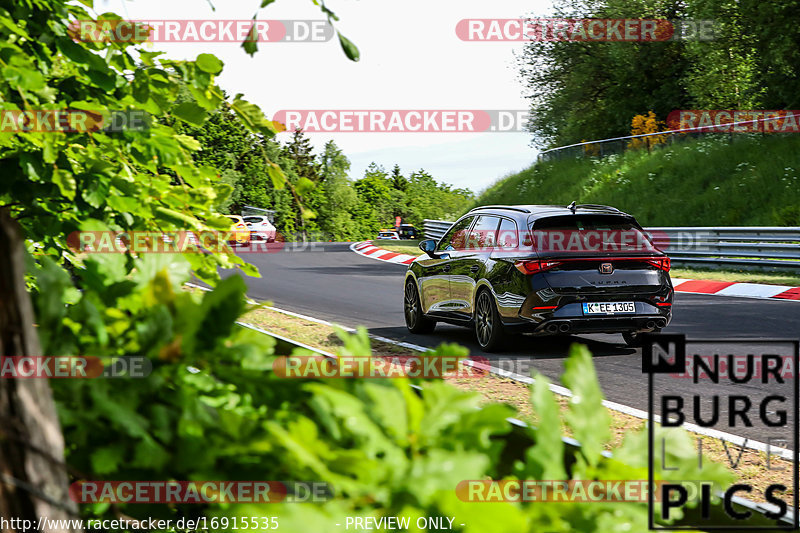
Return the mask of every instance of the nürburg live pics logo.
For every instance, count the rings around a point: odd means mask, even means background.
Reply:
[[[643,337],[643,372],[648,375],[648,444],[649,487],[656,487],[657,494],[651,494],[648,502],[649,530],[753,531],[798,529],[798,345],[798,340],[764,339],[686,340],[684,335],[650,334]],[[678,477],[678,469],[667,439],[655,435],[665,434],[678,427],[689,430],[696,449],[695,460],[700,472],[712,461],[708,450],[721,447],[725,453],[714,458],[734,473],[736,480],[727,487],[711,481],[695,480],[666,481]]]

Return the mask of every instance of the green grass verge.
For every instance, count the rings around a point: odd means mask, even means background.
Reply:
[[[670,272],[671,277],[676,278],[685,278],[726,281],[781,285],[800,286],[800,274],[791,274],[771,273],[751,271],[735,271],[681,268],[672,268]]]
[[[595,203],[612,205],[632,214],[645,226],[756,225],[800,225],[800,135],[762,136],[758,134],[736,134],[731,138],[726,135],[709,136],[698,140],[686,140],[650,153],[644,150],[630,151],[600,160],[584,158],[538,163],[523,171],[498,181],[479,196],[475,205],[496,204],[568,204],[574,200],[580,203]]]
[[[377,247],[394,252],[417,256],[422,254],[421,250],[418,247],[420,240],[372,240],[372,244]]]

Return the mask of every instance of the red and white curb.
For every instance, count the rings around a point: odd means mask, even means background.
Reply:
[[[751,283],[705,280],[700,280],[681,278],[672,278],[672,282],[676,292],[764,299],[800,301],[800,287]],[[392,252],[376,247],[369,241],[355,243],[350,246],[351,250],[363,256],[382,261],[403,264],[410,264],[417,256]]]
[[[363,256],[387,262],[402,264],[409,264],[415,260],[416,256],[406,254],[396,253],[373,246],[370,241],[355,243],[349,247],[351,250]]]
[[[800,301],[800,287],[749,283],[673,278],[672,282],[676,292],[752,298],[790,300]]]

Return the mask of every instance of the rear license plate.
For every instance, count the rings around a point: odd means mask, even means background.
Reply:
[[[602,314],[610,315],[619,314],[631,314],[635,313],[635,306],[634,302],[605,302],[601,303],[583,303],[583,315]]]

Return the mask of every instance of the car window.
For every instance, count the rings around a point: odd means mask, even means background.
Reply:
[[[466,217],[458,222],[447,232],[440,242],[438,249],[441,250],[455,250],[464,249],[467,237],[467,231],[474,218],[475,217]]]
[[[261,217],[245,217],[244,220],[245,222],[250,223],[254,223],[259,224],[257,223],[262,223],[262,221]]]
[[[597,253],[611,254],[616,253],[653,253],[657,250],[647,235],[631,218],[611,215],[594,215],[574,216],[549,217],[536,221],[533,227],[534,241],[537,251],[551,255]]]
[[[501,248],[516,248],[519,242],[518,237],[517,227],[514,221],[507,219],[502,219],[498,230],[497,239],[497,246]]]
[[[499,217],[483,215],[478,217],[476,222],[470,232],[466,247],[468,249],[481,249],[495,246],[497,229],[500,221]]]

